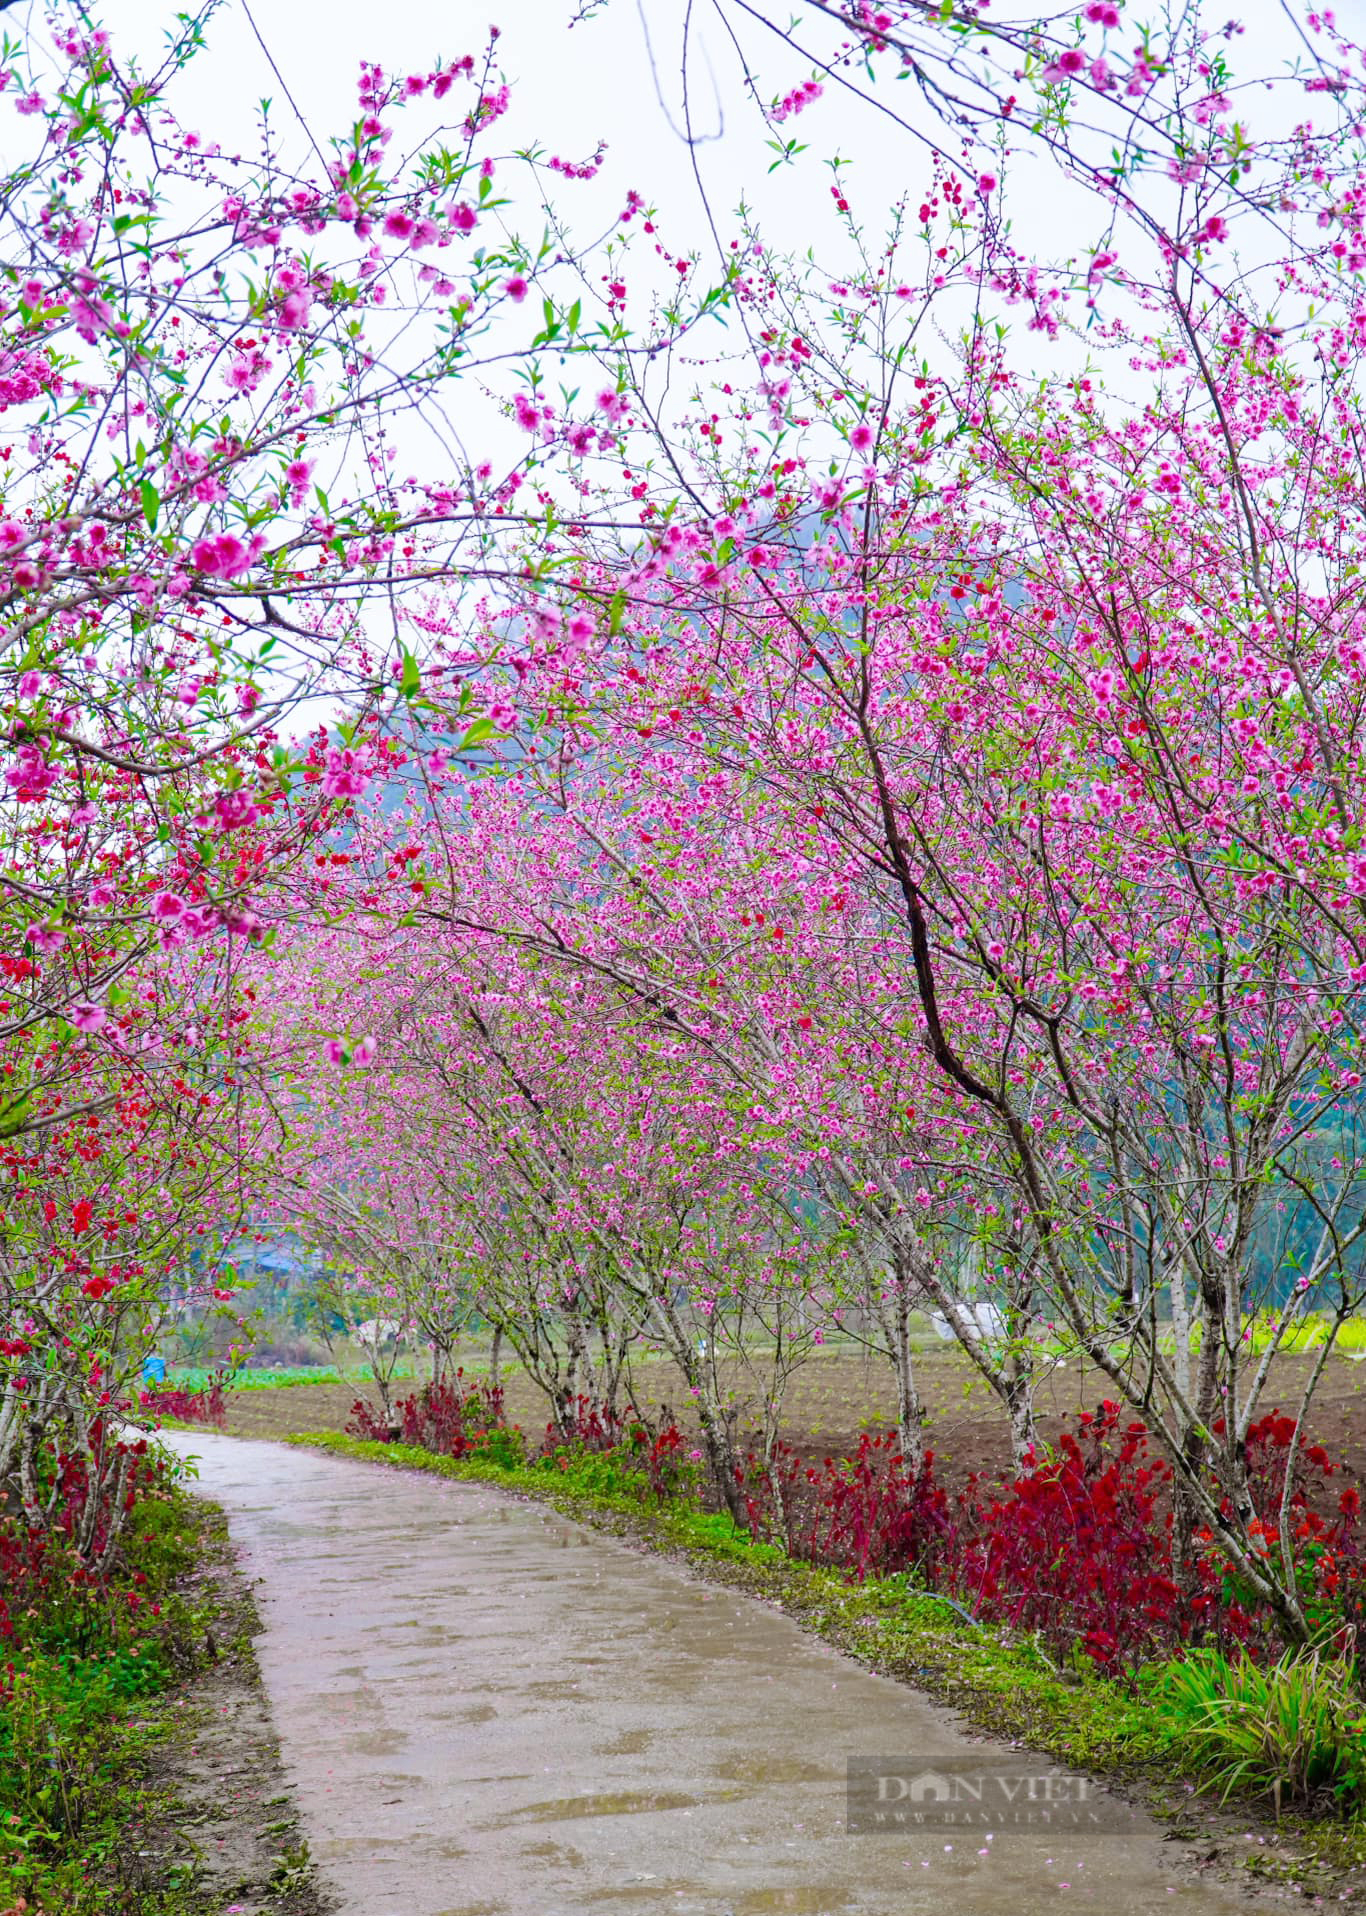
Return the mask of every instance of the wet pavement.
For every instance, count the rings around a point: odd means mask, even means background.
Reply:
[[[201,1488],[225,1507],[264,1621],[257,1652],[310,1850],[343,1916],[942,1916],[1151,1916],[1234,1916],[1247,1896],[1178,1877],[1175,1847],[1123,1805],[1082,1785],[1039,1781],[1048,1765],[966,1735],[951,1714],[908,1688],[868,1673],[761,1604],[690,1578],[685,1571],[496,1491],[279,1446],[197,1434],[166,1435],[175,1450],[199,1456]],[[845,1778],[851,1757],[890,1780],[865,1798],[878,1833],[848,1833]],[[925,1827],[925,1817],[953,1815],[956,1827]]]

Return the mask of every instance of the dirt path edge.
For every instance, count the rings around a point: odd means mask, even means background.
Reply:
[[[192,1881],[182,1907],[192,1916],[329,1916],[334,1906],[318,1883],[299,1824],[253,1645],[262,1628],[249,1581],[237,1559],[221,1507],[195,1495],[201,1518],[199,1559],[189,1579],[202,1614],[208,1617],[202,1667],[155,1702],[167,1732],[153,1745],[144,1792],[148,1820],[128,1836],[137,1849],[124,1875],[141,1883],[150,1906],[157,1906],[158,1886],[168,1878]]]

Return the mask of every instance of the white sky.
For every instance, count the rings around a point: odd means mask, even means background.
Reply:
[[[342,125],[350,115],[359,60],[376,58],[390,71],[427,70],[436,59],[480,54],[490,22],[500,25],[500,61],[513,90],[513,109],[499,131],[503,145],[539,144],[568,158],[587,157],[601,137],[610,145],[599,204],[610,210],[632,185],[656,202],[682,241],[704,246],[707,238],[689,153],[678,131],[684,120],[680,65],[687,0],[607,0],[589,20],[573,24],[577,0],[508,0],[502,8],[478,0],[227,0],[209,28],[210,56],[194,62],[183,91],[186,121],[230,144],[234,132],[248,144],[256,100],[268,93],[285,119],[288,111],[246,15],[249,9],[289,91],[314,128]],[[717,211],[727,211],[741,192],[758,203],[779,244],[802,247],[832,231],[823,156],[838,150],[853,159],[859,198],[871,211],[906,189],[918,194],[929,173],[928,156],[894,125],[827,82],[825,99],[783,129],[812,143],[805,165],[768,178],[768,136],[745,97],[736,51],[712,9],[694,2],[690,83],[694,132],[707,136],[696,156]],[[1236,10],[1246,31],[1228,44],[1237,67],[1271,72],[1298,48],[1278,0],[1251,0]],[[124,47],[156,52],[169,17],[192,0],[103,0],[94,9]],[[769,98],[812,71],[751,23],[745,48]],[[1072,242],[1055,204],[1033,197],[1013,210],[1046,250],[1062,250]],[[874,92],[942,144],[954,143],[912,88],[883,79]],[[1126,47],[1147,10],[1133,3],[1117,40]],[[1226,20],[1226,0],[1205,0],[1211,28]],[[7,13],[6,26],[39,12],[36,4]],[[776,0],[775,16],[801,12],[799,2]],[[813,46],[828,38],[817,24],[809,34]]]
[[[491,21],[500,25],[499,60],[512,87],[513,107],[491,143],[505,148],[535,143],[568,159],[589,158],[600,137],[608,141],[608,160],[594,192],[565,193],[566,203],[616,211],[630,186],[658,204],[681,249],[708,240],[686,145],[674,129],[683,123],[679,66],[684,0],[614,0],[598,17],[572,26],[573,0],[515,0],[501,9],[464,0],[382,0],[251,0],[251,14],[302,114],[318,129],[344,126],[351,118],[359,60],[379,60],[388,71],[427,71],[438,57],[480,56]],[[692,80],[695,128],[710,137],[699,151],[700,162],[721,211],[733,204],[739,182],[781,221],[781,240],[796,245],[811,239],[815,180],[794,192],[788,173],[765,192],[766,136],[744,98],[734,53],[718,28],[696,27]],[[280,125],[289,117],[279,86],[253,33],[242,0],[230,0],[209,28],[210,57],[195,61],[178,93],[184,121],[230,148],[234,135],[250,148],[255,105],[262,95],[273,96]],[[96,10],[120,45],[154,55],[173,7],[164,0],[106,0]],[[809,128],[821,150],[839,145],[841,128],[824,108],[789,124],[792,134]],[[807,78],[810,70],[765,55],[771,88]],[[656,70],[647,51],[647,21]]]
[[[305,140],[284,89],[322,141],[353,119],[359,60],[379,60],[389,72],[429,71],[438,58],[480,57],[492,18],[500,25],[499,61],[512,90],[512,108],[483,149],[502,151],[532,144],[577,161],[607,141],[607,163],[590,185],[561,183],[556,198],[580,240],[608,228],[633,187],[660,210],[660,232],[674,253],[698,252],[705,282],[717,254],[693,164],[706,188],[723,247],[736,230],[731,212],[742,195],[756,211],[767,242],[781,253],[813,249],[834,274],[847,269],[847,251],[831,203],[827,157],[838,152],[850,161],[850,197],[872,236],[880,235],[887,209],[904,193],[917,202],[932,170],[927,150],[887,118],[827,82],[824,99],[782,130],[811,144],[798,164],[769,173],[771,135],[745,94],[739,59],[713,6],[695,1],[689,72],[694,131],[704,137],[691,154],[683,138],[682,28],[691,0],[604,0],[590,19],[574,24],[577,0],[226,0],[208,28],[209,53],[193,61],[172,95],[181,121],[230,152],[257,149],[257,103],[267,95],[286,151]],[[1042,160],[1017,162],[1007,208],[1021,252],[1044,261],[1081,255],[1098,236],[1105,209]],[[93,9],[123,49],[155,60],[170,18],[193,0],[93,0]],[[1248,31],[1229,45],[1236,67],[1274,72],[1298,49],[1278,0],[1250,0],[1239,11]],[[812,70],[751,23],[745,49],[767,99],[810,76]],[[952,145],[949,134],[911,87],[884,77],[873,91],[939,144]],[[4,14],[10,32],[41,24],[39,0]],[[1131,0],[1117,43],[1131,45],[1144,0]],[[1211,29],[1223,25],[1226,0],[1203,0]],[[421,114],[402,115],[399,138],[419,133]],[[775,15],[800,12],[800,0],[776,0]],[[523,227],[539,230],[533,207],[521,200]],[[1031,365],[1047,350],[1034,334],[1028,340]],[[1297,114],[1309,105],[1298,87],[1288,97]],[[830,35],[816,23],[810,41],[829,46]],[[279,70],[273,74],[252,22]],[[1271,104],[1258,95],[1253,111],[1264,114]],[[515,170],[504,182],[521,196]]]
[[[699,252],[704,285],[717,254],[693,167],[695,159],[725,246],[735,229],[730,213],[743,194],[779,252],[812,248],[838,272],[846,250],[831,205],[827,157],[839,151],[851,161],[851,197],[875,236],[893,202],[905,192],[917,200],[931,173],[928,153],[894,123],[827,84],[824,98],[783,130],[811,143],[803,160],[770,174],[769,132],[745,95],[737,56],[710,7],[698,5],[689,74],[694,132],[706,136],[691,155],[679,131],[684,117],[680,59],[687,0],[611,0],[587,21],[572,25],[576,0],[504,0],[498,58],[514,102],[485,149],[501,151],[532,144],[577,161],[607,141],[607,163],[590,186],[563,184],[556,197],[582,239],[611,225],[632,187],[660,209],[660,231],[674,253]],[[208,28],[209,52],[193,61],[171,96],[181,122],[230,152],[257,152],[257,102],[268,95],[286,152],[302,150],[306,138],[284,92],[323,141],[355,118],[355,86],[360,59],[379,60],[389,72],[429,71],[437,61],[482,54],[492,12],[487,0],[227,0]],[[1085,250],[1104,210],[1037,161],[1023,166],[1009,208],[1022,252],[1056,258]],[[181,0],[95,0],[95,9],[120,48],[154,62]],[[1252,0],[1242,11],[1252,30],[1233,50],[1237,64],[1274,70],[1290,46],[1277,0]],[[526,438],[462,391],[461,419],[500,466],[518,459]],[[809,77],[811,70],[754,29],[747,48],[766,99]],[[937,141],[947,143],[946,131],[909,87],[884,80],[879,91]],[[41,25],[39,0],[3,15],[10,34]],[[1023,333],[1028,365],[1044,370],[1050,350],[1041,335]],[[422,121],[417,112],[402,116],[400,137],[416,137]],[[445,103],[459,119],[469,99],[463,88]],[[1209,19],[1223,21],[1225,0],[1206,0]],[[253,29],[253,19],[279,72],[275,75]],[[540,226],[528,205],[525,224]]]

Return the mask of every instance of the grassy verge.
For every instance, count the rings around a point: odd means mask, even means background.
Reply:
[[[684,1504],[642,1500],[639,1486],[603,1460],[590,1458],[555,1469],[532,1465],[502,1466],[485,1458],[456,1460],[403,1445],[369,1442],[333,1433],[309,1433],[286,1441],[387,1466],[482,1482],[534,1499],[601,1530],[683,1559],[696,1574],[772,1603],[805,1628],[881,1674],[906,1682],[946,1702],[982,1731],[1103,1777],[1141,1801],[1175,1836],[1198,1840],[1204,1852],[1311,1895],[1334,1889],[1351,1897],[1366,1875],[1366,1821],[1287,1815],[1275,1819],[1262,1805],[1234,1801],[1226,1808],[1193,1790],[1194,1752],[1173,1736],[1172,1726],[1133,1685],[1100,1676],[1089,1666],[1059,1668],[1034,1639],[966,1619],[944,1600],[910,1586],[903,1576],[853,1583],[837,1571],[792,1560],[772,1544],[755,1544],[727,1516],[704,1513]]]
[[[291,1840],[286,1795],[276,1790],[273,1840],[264,1845],[223,1796],[215,1770],[251,1778],[252,1794],[280,1781],[278,1760],[250,1644],[259,1623],[231,1555],[221,1511],[170,1484],[135,1506],[119,1586],[104,1597],[52,1601],[25,1633],[24,1618],[3,1651],[14,1681],[0,1708],[0,1914],[31,1911],[59,1916],[220,1916],[227,1892],[253,1896],[252,1908],[278,1916],[319,1916],[321,1908],[304,1850]],[[139,1600],[130,1619],[129,1589]],[[254,1716],[255,1735],[242,1734]]]

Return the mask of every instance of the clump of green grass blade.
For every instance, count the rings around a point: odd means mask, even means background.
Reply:
[[[1154,1673],[1145,1687],[1155,1708],[1170,1719],[1169,1737],[1184,1766],[1225,1800],[1236,1791],[1272,1797],[1278,1812],[1283,1802],[1306,1802],[1331,1795],[1344,1811],[1359,1809],[1366,1786],[1366,1706],[1352,1662],[1311,1647],[1291,1652],[1272,1664],[1258,1665],[1244,1654],[1231,1658],[1213,1649],[1200,1649]]]

